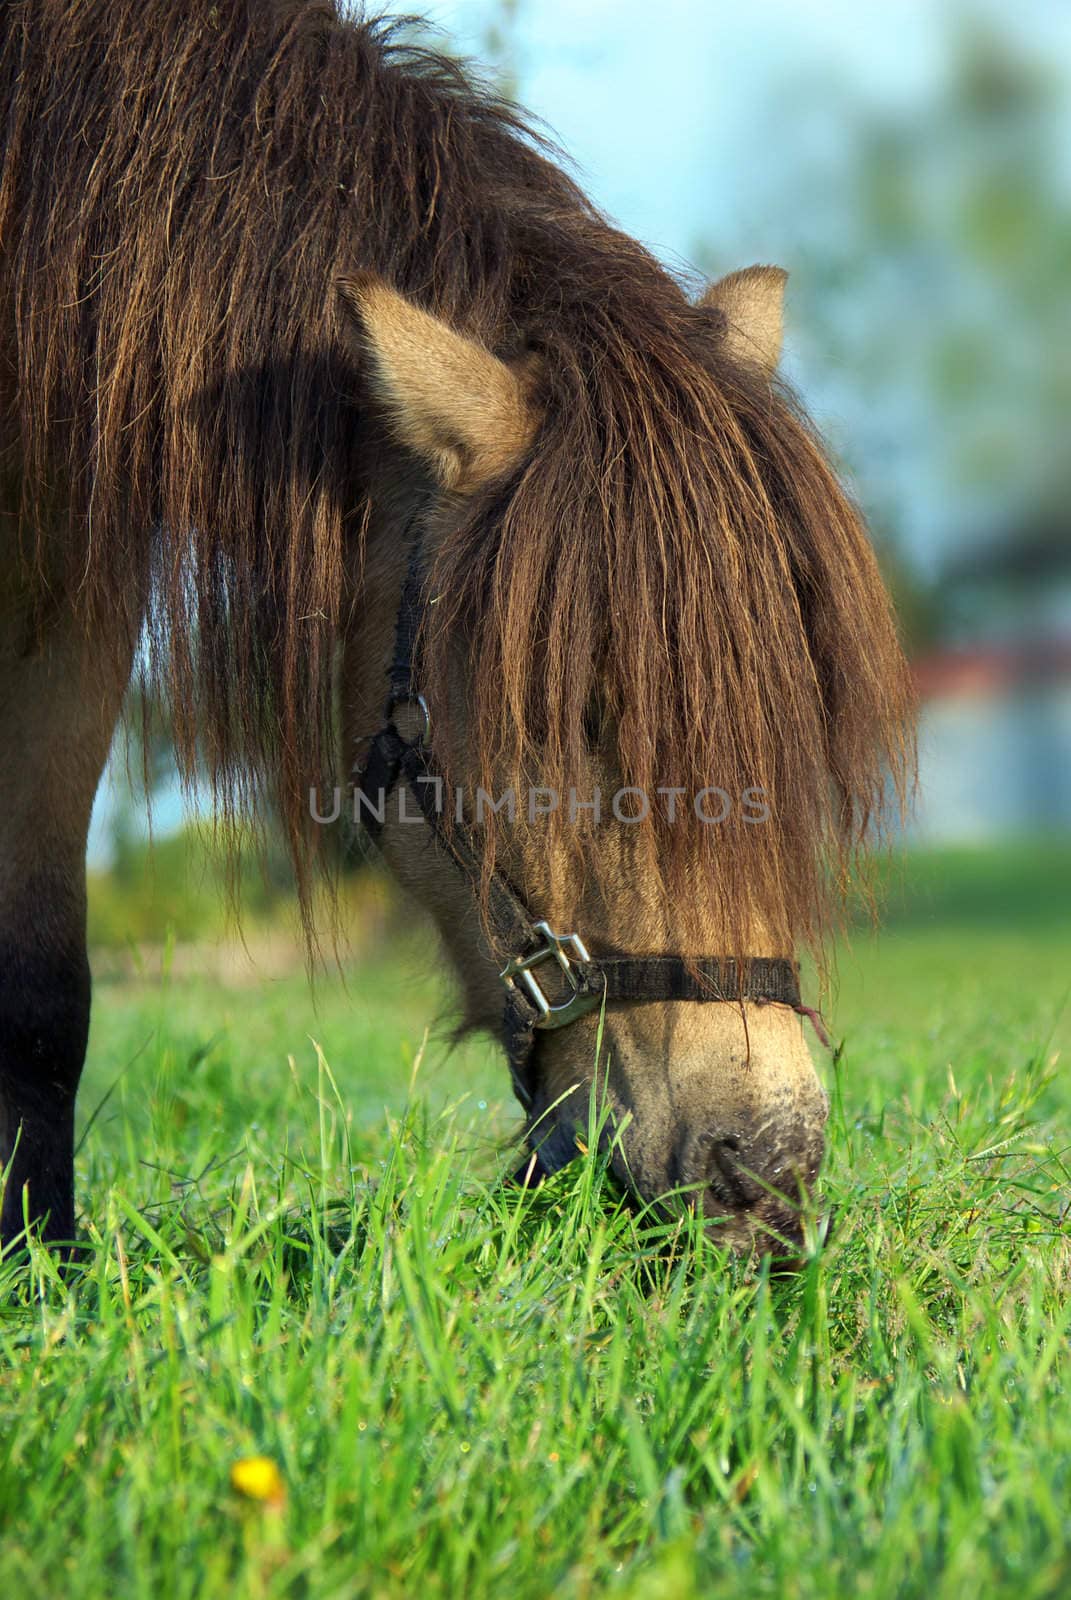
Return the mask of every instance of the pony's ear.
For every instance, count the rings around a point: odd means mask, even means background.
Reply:
[[[735,359],[757,364],[772,374],[780,357],[783,334],[783,301],[787,272],[777,267],[756,265],[727,275],[708,287],[700,303],[705,307],[720,310],[726,319],[725,337],[728,350]]]
[[[513,467],[529,445],[540,418],[530,398],[531,369],[513,367],[370,275],[350,275],[337,283],[342,304],[370,361],[373,382],[403,442],[428,461],[443,486],[466,494]]]

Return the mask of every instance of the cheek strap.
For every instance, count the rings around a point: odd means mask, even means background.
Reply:
[[[421,541],[415,536],[399,607],[383,722],[371,739],[362,760],[354,763],[355,813],[375,839],[382,831],[388,797],[403,784],[415,801],[438,846],[456,866],[477,896],[486,893],[488,927],[493,946],[511,953],[499,974],[504,986],[501,1032],[516,1096],[529,1114],[537,1096],[533,1062],[538,1034],[560,1029],[610,1003],[639,1004],[672,1001],[778,1003],[810,1016],[821,1038],[828,1043],[816,1013],[801,1005],[798,964],[784,958],[707,956],[689,959],[673,954],[592,958],[579,933],[560,934],[530,912],[521,894],[499,869],[485,883],[478,847],[466,822],[444,818],[442,775],[436,771],[430,757],[431,716],[418,684],[416,650],[424,604],[424,572]],[[423,723],[415,738],[402,737],[394,716],[401,705],[417,708]]]

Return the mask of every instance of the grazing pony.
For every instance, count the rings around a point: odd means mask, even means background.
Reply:
[[[323,818],[343,809],[374,825],[389,868],[436,920],[459,979],[465,1025],[501,1036],[525,1113],[534,1174],[569,1160],[597,1066],[616,1170],[642,1198],[683,1189],[734,1243],[799,1237],[799,1199],[821,1162],[826,1102],[802,1035],[794,954],[821,944],[889,781],[904,786],[911,761],[908,679],[883,585],[861,523],[794,399],[777,377],[784,273],[758,266],[722,279],[695,302],[650,254],[600,216],[521,117],[446,58],[403,43],[390,25],[347,17],[333,0],[5,0],[0,12],[0,1166],[7,1168],[1,1235],[10,1243],[30,1220],[55,1242],[73,1238],[72,1131],[89,1018],[84,858],[90,810],[135,662],[166,691],[183,771],[209,770],[224,819],[270,805],[283,826],[306,908],[325,858]]]

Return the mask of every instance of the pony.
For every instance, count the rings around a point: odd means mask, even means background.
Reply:
[[[10,1245],[28,1224],[55,1243],[74,1238],[73,1128],[90,1008],[84,856],[91,806],[133,674],[166,695],[183,773],[209,772],[222,822],[271,812],[283,829],[306,918],[332,863],[325,797],[337,788],[376,829],[389,870],[438,925],[459,984],[462,1028],[492,1030],[511,1054],[535,1179],[572,1158],[597,1072],[615,1171],[644,1200],[681,1192],[736,1246],[800,1240],[800,1206],[821,1164],[827,1101],[803,1036],[794,964],[800,950],[821,952],[889,790],[911,778],[911,692],[893,615],[863,524],[797,400],[777,375],[785,273],[752,266],[695,294],[592,206],[541,133],[459,64],[332,0],[9,0],[0,7],[0,1037],[1,1239]]]

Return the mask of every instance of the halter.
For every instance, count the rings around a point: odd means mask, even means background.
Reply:
[[[502,1032],[515,1094],[527,1113],[536,1100],[532,1066],[538,1033],[564,1028],[610,1001],[641,1003],[667,1001],[780,1003],[802,1011],[796,963],[785,959],[752,957],[741,966],[733,957],[702,957],[688,960],[676,955],[592,958],[579,932],[560,934],[532,913],[504,873],[495,869],[487,886],[487,921],[498,947],[513,952],[499,974],[504,986]],[[382,726],[373,736],[364,762],[354,767],[358,796],[379,796],[379,814],[366,803],[365,825],[375,839],[381,830],[388,797],[403,783],[415,800],[437,844],[477,893],[483,882],[479,852],[463,819],[444,824],[441,801],[443,781],[430,758],[431,716],[415,668],[415,649],[424,603],[424,574],[420,539],[413,546],[400,602]],[[415,707],[423,723],[415,737],[403,737],[394,718],[401,706]]]

